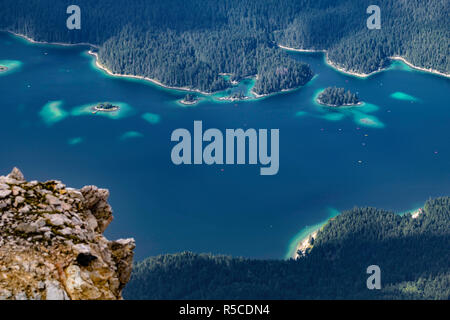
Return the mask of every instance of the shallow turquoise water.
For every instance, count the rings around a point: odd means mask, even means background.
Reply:
[[[330,208],[340,211],[357,206],[375,206],[401,212],[420,206],[427,198],[450,194],[450,145],[448,96],[450,79],[415,71],[397,61],[390,70],[378,73],[367,79],[361,79],[338,72],[324,64],[322,54],[292,54],[292,56],[310,63],[317,75],[310,83],[301,89],[256,101],[234,102],[215,102],[213,97],[205,97],[194,107],[182,107],[177,103],[186,92],[164,89],[136,79],[114,78],[95,68],[91,57],[86,54],[87,47],[63,47],[32,44],[5,34],[0,34],[0,61],[13,61],[14,71],[0,75],[2,118],[1,134],[0,171],[5,174],[14,166],[20,167],[29,179],[60,179],[68,185],[76,187],[93,184],[110,189],[115,219],[106,232],[110,238],[134,236],[137,241],[137,257],[187,250],[269,258],[283,258],[302,228],[314,225],[330,216]],[[178,128],[193,129],[193,120],[202,120],[204,128],[280,128],[280,170],[277,176],[259,176],[259,166],[174,166],[170,159],[172,131]],[[322,88],[341,85],[360,95],[365,104],[359,107],[334,110],[317,105],[313,98]],[[92,114],[90,106],[105,101],[121,104],[118,112]],[[250,79],[238,87],[248,93],[252,83]]]

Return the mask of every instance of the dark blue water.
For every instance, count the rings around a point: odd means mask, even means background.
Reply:
[[[165,90],[143,81],[109,77],[92,66],[92,58],[86,55],[87,47],[63,47],[31,44],[6,34],[0,34],[0,64],[12,66],[9,72],[0,74],[1,127],[0,173],[5,175],[14,166],[19,166],[29,180],[59,179],[73,188],[93,184],[110,189],[115,219],[106,232],[109,238],[136,237],[138,259],[151,255],[184,251],[220,253],[262,258],[279,258],[284,256],[291,239],[299,230],[326,218],[331,208],[342,210],[358,206],[373,206],[400,211],[418,207],[428,198],[450,194],[450,107],[448,103],[450,79],[411,70],[401,63],[395,63],[391,69],[361,80],[338,72],[324,64],[322,54],[291,54],[296,58],[309,62],[317,75],[311,83],[297,91],[250,102],[215,102],[209,97],[194,107],[182,107],[176,102],[184,96],[184,92]],[[259,166],[174,166],[170,158],[172,130],[179,128],[193,129],[193,120],[202,120],[204,128],[280,128],[280,170],[277,176],[259,176]],[[333,85],[345,87],[359,94],[366,103],[364,107],[343,110],[339,112],[324,109],[313,102],[318,90]],[[122,102],[123,108],[119,116],[93,115],[79,107],[101,101]],[[151,121],[143,119],[145,113]]]

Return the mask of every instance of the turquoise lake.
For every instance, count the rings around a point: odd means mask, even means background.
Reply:
[[[402,212],[419,207],[429,198],[450,194],[450,106],[448,102],[450,85],[448,78],[413,70],[401,62],[396,62],[387,70],[362,79],[341,73],[326,65],[322,53],[290,53],[293,57],[309,63],[316,74],[315,78],[303,88],[253,101],[231,102],[217,101],[217,97],[204,97],[198,105],[186,107],[179,104],[186,92],[165,89],[141,80],[113,77],[98,69],[86,46],[65,47],[32,43],[0,32],[0,65],[8,66],[8,71],[0,73],[1,128],[0,175],[8,174],[14,165],[20,168],[28,180],[61,179],[66,185],[77,188],[91,184],[110,189],[115,218],[105,234],[110,238],[134,237],[137,243],[136,258],[183,251],[208,252],[259,258],[285,258],[294,237],[307,226],[312,226],[343,210],[358,206],[372,206]],[[171,132],[179,127],[193,130],[193,120],[202,120],[204,129],[217,128],[223,131],[228,128],[278,128],[280,132],[280,170],[276,176],[259,176],[259,166],[250,165],[232,166],[176,166],[171,162],[170,153],[174,144],[170,140]],[[317,105],[314,99],[320,90],[329,86],[341,86],[358,93],[365,104],[360,107],[332,110]],[[120,111],[115,113],[92,114],[90,106],[104,100],[120,105]],[[253,81],[247,80],[239,86],[246,91]]]

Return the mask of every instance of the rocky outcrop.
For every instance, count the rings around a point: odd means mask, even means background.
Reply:
[[[297,259],[305,255],[309,251],[313,248],[314,242],[317,236],[318,232],[319,231],[314,231],[314,232],[310,234],[300,242],[297,246],[296,251],[294,254],[293,259]]]
[[[112,210],[107,201],[109,194],[108,190],[89,185],[79,190],[67,187],[59,181],[40,182],[36,181],[27,182],[19,170],[15,168],[8,176],[0,176],[0,299],[14,299],[18,300],[31,299],[63,300],[70,299],[122,299],[121,292],[130,277],[135,244],[133,239],[122,239],[115,241],[108,241],[102,234],[112,220]]]

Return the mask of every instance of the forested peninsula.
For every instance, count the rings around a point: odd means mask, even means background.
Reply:
[[[78,0],[82,14],[82,30],[67,30],[66,25],[68,1],[43,0],[38,2],[23,0],[4,0],[0,16],[0,29],[22,34],[38,41],[66,43],[89,43],[98,47],[99,62],[113,73],[140,76],[153,79],[169,87],[179,87],[210,93],[228,88],[234,82],[247,77],[258,77],[253,90],[258,96],[295,88],[305,84],[313,77],[313,72],[309,66],[293,58],[277,45],[304,49],[325,50],[331,63],[348,71],[367,74],[388,66],[391,56],[400,56],[420,67],[450,74],[449,53],[450,30],[447,16],[448,2],[444,0],[412,1],[381,0],[382,30],[368,30],[366,26],[366,9],[371,3],[365,0],[245,0],[206,1],[202,0],[183,1],[179,0],[155,1],[133,0],[129,1],[117,0]],[[220,74],[231,74],[230,81],[225,80]]]
[[[375,208],[356,208],[344,212],[332,219],[318,232],[312,247],[295,260],[257,260],[205,254],[196,254],[188,252],[152,257],[135,264],[131,279],[123,294],[126,299],[439,299],[448,300],[450,296],[450,264],[448,246],[450,242],[450,196],[427,200],[420,214],[407,214],[401,215]],[[368,290],[366,283],[368,277],[367,266],[378,265],[381,270],[381,290]]]

